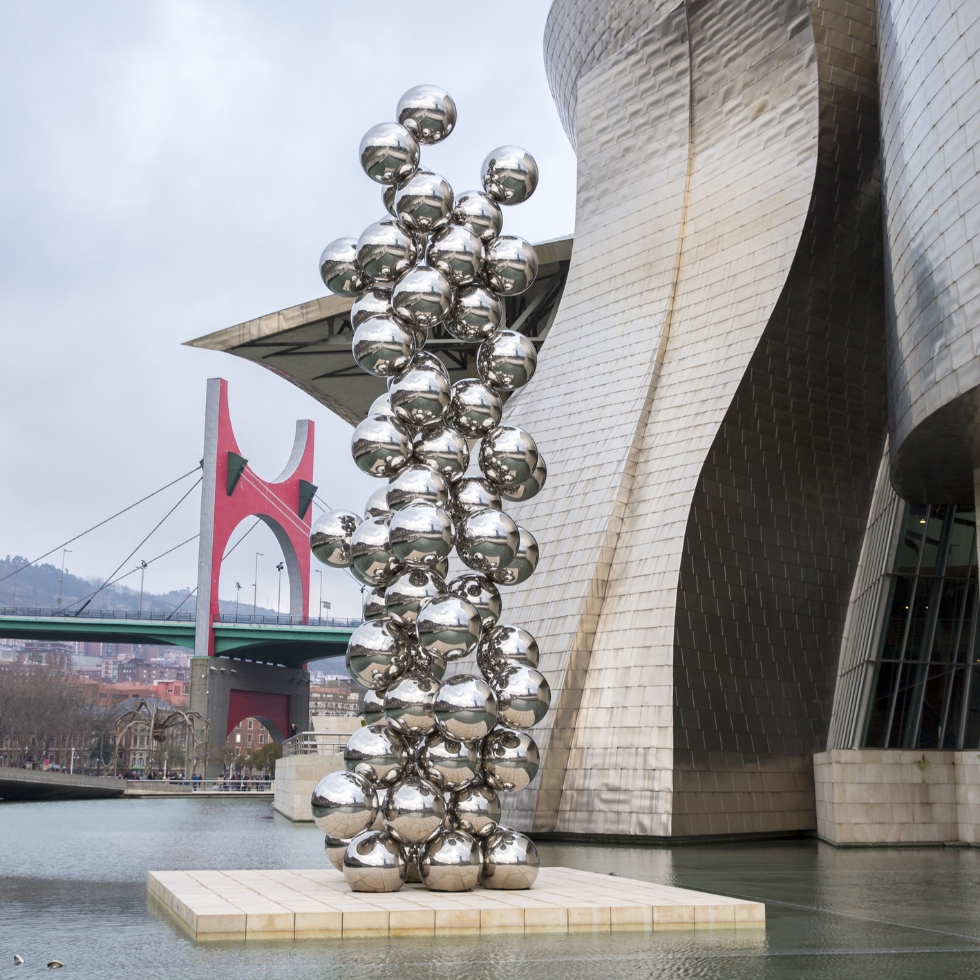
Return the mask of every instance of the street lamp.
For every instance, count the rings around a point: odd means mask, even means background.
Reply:
[[[321,598],[321,618],[322,616],[322,611],[325,609],[328,613],[331,609],[331,601],[323,601]]]
[[[281,575],[284,568],[284,563],[280,561],[275,567],[279,574],[278,579],[277,604],[277,624],[279,623],[279,619],[281,602]]]
[[[65,569],[65,558],[67,553],[72,553],[72,550],[65,548],[63,551],[63,558],[61,570],[61,576],[59,580],[59,593],[57,605],[60,611],[62,607],[63,595],[63,580]]]
[[[242,587],[240,583],[236,581],[235,583],[236,593],[236,613],[235,622],[238,622],[239,607],[240,597],[240,591]]]
[[[255,580],[253,583],[254,590],[253,597],[253,623],[257,622],[257,573],[258,557],[264,557],[264,553],[255,552]]]
[[[141,582],[138,617],[141,620],[144,590],[144,582],[145,570],[148,566],[146,560],[141,560],[140,564],[141,576]]]

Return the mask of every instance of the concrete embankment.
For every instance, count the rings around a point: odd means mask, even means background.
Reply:
[[[120,797],[125,794],[125,783],[121,780],[56,772],[35,771],[10,768],[0,768],[0,799],[7,801],[89,799]]]

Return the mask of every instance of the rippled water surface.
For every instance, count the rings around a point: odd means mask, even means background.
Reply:
[[[812,841],[666,848],[595,847],[542,844],[542,861],[765,901],[768,920],[766,930],[668,933],[433,939],[195,943],[146,905],[145,880],[148,869],[317,867],[323,865],[322,838],[312,825],[295,825],[273,813],[268,801],[181,799],[0,804],[0,978],[34,976],[54,957],[66,963],[62,976],[113,978],[302,978],[358,980],[579,980],[633,978],[769,978],[923,980],[980,976],[980,849],[838,850]],[[11,966],[15,952],[25,958],[24,966]]]

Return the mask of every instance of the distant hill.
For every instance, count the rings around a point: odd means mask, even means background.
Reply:
[[[28,559],[9,555],[0,562],[0,606],[58,608],[60,569],[55,565],[43,563],[28,566],[15,575],[5,578],[11,572],[27,563]],[[121,585],[115,585],[107,588],[91,599],[86,611],[111,610],[138,611],[140,607],[140,591]],[[144,592],[142,607],[145,612],[172,613],[178,606],[181,614],[195,611],[195,596],[186,598],[193,585],[186,589],[160,594]],[[77,577],[66,570],[62,587],[62,608],[71,611],[81,608],[85,601],[99,586],[102,582]],[[235,601],[222,600],[219,607],[222,613],[235,614]],[[276,610],[258,606],[257,615],[276,616]],[[243,602],[239,608],[241,615],[251,614],[251,603]]]

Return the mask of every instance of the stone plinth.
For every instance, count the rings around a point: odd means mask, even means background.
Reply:
[[[341,874],[333,869],[268,871],[155,871],[148,874],[148,893],[197,940],[385,937],[487,933],[650,931],[671,929],[764,928],[766,911],[763,904],[635,880],[560,867],[541,869],[533,889],[521,891],[496,891],[479,887],[468,893],[430,892],[420,885],[405,885],[398,893],[352,893]]]
[[[330,773],[344,768],[343,753],[299,755],[284,757],[276,761],[275,780],[274,808],[291,820],[298,822],[313,822],[310,802],[313,790],[320,779]]]

